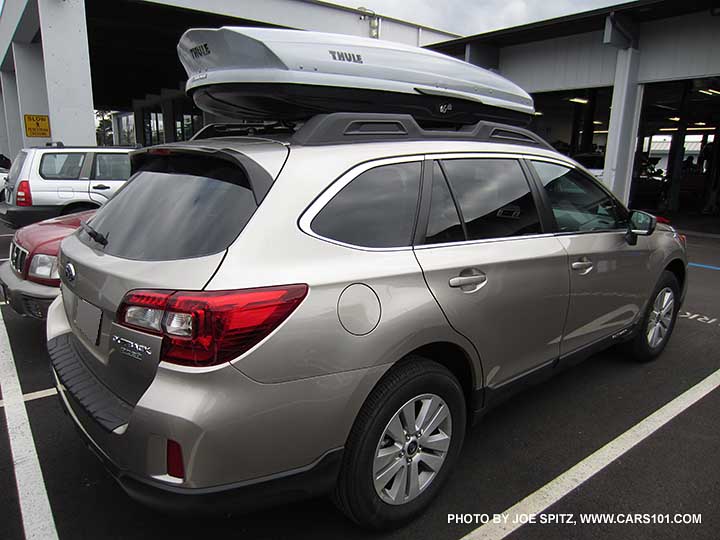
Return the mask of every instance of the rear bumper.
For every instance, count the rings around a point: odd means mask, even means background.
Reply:
[[[4,201],[0,203],[0,220],[14,228],[18,228],[47,219],[59,216],[62,208],[58,206],[39,206],[19,207],[8,203]]]
[[[13,270],[8,261],[0,265],[0,283],[5,286],[6,298],[7,302],[15,311],[21,315],[41,319],[46,318],[49,306],[59,293],[59,288],[44,285],[21,279]]]
[[[221,504],[233,510],[248,510],[300,498],[310,497],[328,491],[335,482],[345,441],[359,409],[369,392],[386,370],[386,366],[276,384],[262,384],[250,379],[229,364],[206,370],[191,370],[160,364],[151,383],[137,403],[118,407],[117,397],[107,389],[119,381],[100,382],[91,370],[78,374],[83,363],[92,361],[87,350],[72,350],[62,344],[73,340],[62,299],[58,298],[50,308],[47,325],[48,346],[61,401],[86,442],[102,460],[127,493],[141,502],[168,510],[197,509],[214,509]],[[168,439],[181,445],[185,475],[184,479],[173,478],[167,475],[166,451]]]
[[[133,499],[149,507],[168,513],[188,513],[213,514],[221,512],[243,513],[295,501],[311,498],[328,493],[334,486],[342,464],[343,448],[328,452],[316,462],[307,467],[242,483],[203,489],[194,489],[171,486],[139,478],[117,466],[97,445],[83,428],[72,404],[75,399],[62,389],[58,394],[63,409],[72,419],[74,425],[88,448],[99,460],[124,491]],[[59,391],[63,385],[58,384]]]

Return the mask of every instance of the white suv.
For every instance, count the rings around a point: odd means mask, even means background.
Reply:
[[[5,181],[4,200],[0,205],[0,219],[16,228],[49,218],[96,208],[105,203],[130,176],[129,148],[107,147],[75,147],[49,146],[21,150],[15,159]]]

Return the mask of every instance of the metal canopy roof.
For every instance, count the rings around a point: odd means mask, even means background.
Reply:
[[[639,0],[634,2],[627,2],[594,10],[531,23],[515,27],[507,28],[457,39],[431,45],[429,48],[451,54],[465,49],[464,45],[470,42],[487,44],[502,47],[599,30],[604,29],[606,16],[613,12],[627,16],[636,22],[644,22],[677,16],[719,7],[716,0]]]

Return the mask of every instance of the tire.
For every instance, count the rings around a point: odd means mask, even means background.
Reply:
[[[678,313],[678,301],[680,297],[680,286],[676,277],[672,272],[664,271],[650,298],[636,335],[626,346],[626,350],[633,359],[640,362],[648,362],[654,360],[662,353],[672,334]],[[668,292],[672,293],[672,313],[668,316],[662,317],[668,305]],[[660,341],[653,339],[653,335],[661,336]],[[660,312],[656,311],[657,306],[661,307]],[[657,334],[652,334],[654,326]]]
[[[347,441],[343,462],[333,497],[335,503],[344,514],[360,526],[377,530],[397,527],[411,520],[425,509],[437,494],[457,461],[464,439],[466,424],[466,407],[462,387],[451,372],[436,362],[416,356],[390,370],[371,393],[360,410]],[[414,434],[410,440],[398,441],[404,436],[399,430],[410,424],[405,416],[401,415],[401,410],[415,409],[417,423],[430,429],[431,433]],[[390,481],[384,489],[381,481],[375,482],[378,471],[390,471],[390,466],[395,470],[405,469],[405,482],[401,473],[385,476]],[[431,421],[422,422],[422,416],[444,418],[436,429]],[[410,490],[409,477],[418,479],[419,490]],[[432,463],[437,469],[434,473],[427,463]],[[386,457],[382,458],[375,455],[382,451]],[[442,410],[449,411],[447,417],[443,415]],[[390,432],[400,436],[390,437]],[[395,502],[390,501],[395,492]],[[417,477],[411,471],[419,471]],[[423,448],[422,444],[434,446]]]

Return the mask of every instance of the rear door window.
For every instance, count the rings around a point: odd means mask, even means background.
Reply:
[[[91,222],[92,227],[108,239],[103,252],[122,258],[151,261],[184,259],[209,255],[225,250],[237,237],[251,218],[257,206],[249,180],[244,170],[232,161],[215,157],[176,153],[167,155],[147,156],[138,171],[96,215]],[[100,247],[82,230],[79,235],[83,242],[94,247]]]
[[[542,233],[539,216],[531,190],[519,162],[513,159],[486,158],[460,159],[443,160],[441,163],[459,205],[469,240],[502,238]]]
[[[465,234],[456,205],[448,186],[447,181],[438,163],[434,161],[430,208],[425,239],[425,244],[433,244],[457,242],[466,240]]]
[[[414,162],[393,164],[376,167],[362,173],[343,188],[330,201],[312,220],[311,229],[320,236],[355,246],[375,248],[386,248],[411,246],[420,191],[421,162]]]
[[[40,176],[45,179],[54,180],[56,179],[61,180],[78,179],[80,175],[85,158],[85,153],[74,152],[68,153],[52,152],[54,153],[43,153],[40,164]]]
[[[126,180],[130,177],[131,167],[129,154],[119,153],[96,154],[93,170],[92,178],[96,180]]]

